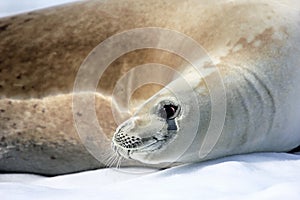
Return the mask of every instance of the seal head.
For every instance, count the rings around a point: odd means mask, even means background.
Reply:
[[[176,98],[168,96],[169,97],[162,96],[158,94],[153,97],[140,107],[136,113],[128,120],[119,126],[114,135],[112,144],[113,148],[120,156],[137,160],[144,161],[150,155],[156,154],[171,145],[165,145],[172,143],[177,136],[180,129],[180,125],[181,123],[183,110],[180,102]],[[151,159],[154,163],[156,159]]]

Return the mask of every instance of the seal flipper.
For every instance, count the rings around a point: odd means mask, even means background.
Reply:
[[[300,144],[299,146],[295,148],[288,152],[289,153],[293,153],[300,152]]]

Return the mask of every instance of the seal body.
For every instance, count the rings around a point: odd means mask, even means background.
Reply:
[[[192,98],[187,88],[177,81],[168,86],[179,95],[175,96],[165,89],[145,103],[136,115],[120,126],[117,132],[135,136],[127,145],[139,146],[140,142],[138,138],[149,138],[141,142],[151,145],[154,131],[157,140],[166,140],[156,144],[157,151],[148,151],[156,148],[149,146],[148,150],[142,153],[136,152],[129,157],[146,163],[179,162],[192,162],[235,154],[263,151],[287,151],[299,144],[298,123],[300,110],[297,101],[299,97],[299,22],[298,1],[279,0],[275,2],[252,0],[230,1],[182,0],[113,0],[104,2],[100,1],[84,1],[0,19],[0,170],[7,172],[26,172],[53,175],[68,173],[104,167],[105,163],[96,159],[86,150],[77,134],[72,111],[72,95],[85,95],[73,93],[74,80],[81,63],[91,50],[100,43],[114,34],[137,28],[150,27],[158,27],[178,31],[190,37],[197,42],[207,51],[213,62],[219,69],[226,90],[226,118],[223,131],[212,151],[203,159],[200,152],[205,137],[211,117],[211,105],[205,80],[214,79],[214,76],[200,77],[191,75],[192,92],[198,99]],[[147,63],[160,63],[176,68],[180,66],[189,66],[187,62],[177,56],[158,50],[145,49],[126,54],[113,62],[105,77],[101,78],[96,96],[96,105],[99,122],[104,127],[103,132],[99,133],[111,138],[116,127],[110,109],[111,104],[109,95],[118,79],[136,65]],[[110,142],[101,141],[97,152],[102,153],[110,149]],[[123,161],[122,166],[141,165],[141,162]],[[152,87],[139,95],[140,100],[154,91]],[[128,150],[115,145],[121,155],[127,157]],[[157,114],[156,109],[162,109],[158,118],[148,114],[150,109]],[[143,113],[153,122],[151,126]],[[194,72],[186,72],[187,77]],[[169,116],[169,121],[161,119]],[[189,131],[198,128],[196,132]]]

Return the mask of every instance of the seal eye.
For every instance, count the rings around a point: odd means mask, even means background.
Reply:
[[[179,109],[179,106],[177,106],[173,104],[166,104],[164,105],[163,105],[160,109],[159,113],[162,118],[169,120],[176,118],[179,112],[178,113]]]
[[[166,113],[166,118],[168,119],[172,119],[176,117],[177,115],[178,106],[172,105],[164,105],[163,108]]]

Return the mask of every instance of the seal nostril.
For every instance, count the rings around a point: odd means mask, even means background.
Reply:
[[[120,134],[116,134],[114,138],[115,142],[117,142],[121,147],[129,149],[132,148],[138,148],[141,144],[142,146],[141,138],[135,136],[131,136],[127,134],[119,133]]]

